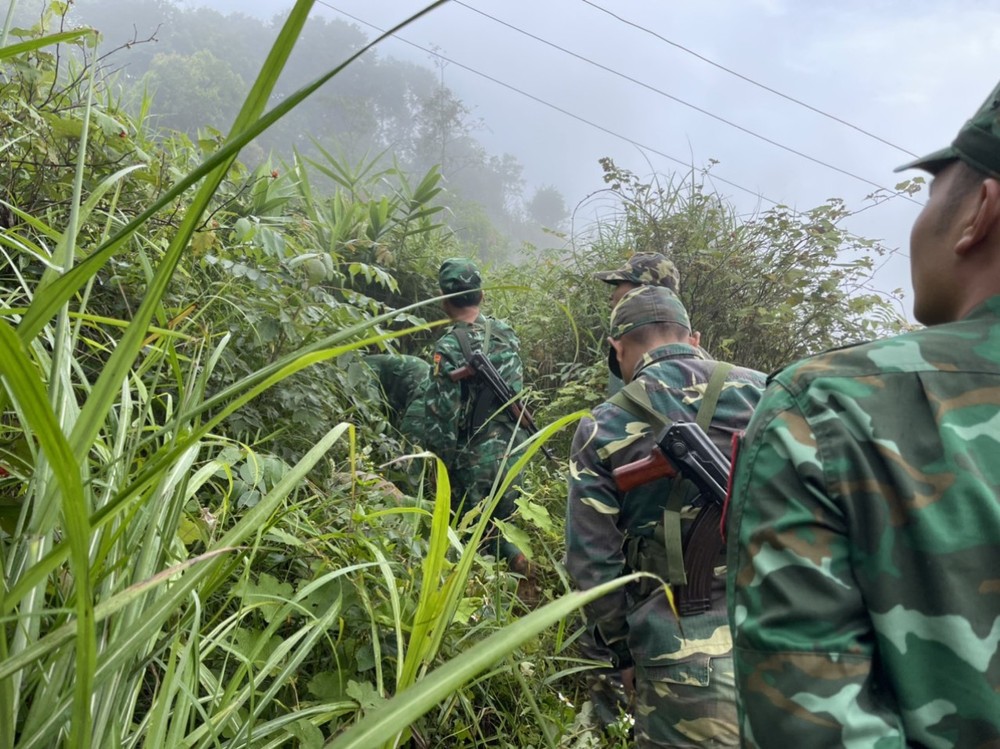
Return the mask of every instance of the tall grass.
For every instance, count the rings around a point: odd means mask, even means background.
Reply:
[[[152,351],[142,352],[153,319],[162,309],[164,293],[213,195],[242,147],[366,50],[355,55],[267,113],[264,108],[313,4],[302,0],[294,5],[223,146],[127,225],[113,232],[77,266],[79,228],[92,219],[96,203],[130,171],[124,168],[83,201],[82,185],[90,115],[84,115],[70,218],[63,230],[43,225],[38,217],[24,217],[57,241],[38,286],[21,290],[31,302],[16,324],[0,319],[0,371],[4,379],[3,404],[12,411],[30,454],[30,469],[21,472],[21,509],[16,528],[4,548],[4,584],[0,606],[13,627],[0,629],[0,746],[48,746],[64,739],[72,746],[118,745],[134,728],[121,717],[135,714],[143,690],[141,662],[155,656],[167,620],[196,620],[199,602],[214,594],[225,577],[219,573],[231,551],[258,532],[347,427],[336,427],[249,513],[193,560],[176,547],[176,537],[193,467],[211,427],[263,389],[316,360],[332,357],[357,344],[337,348],[334,344],[356,338],[358,330],[341,331],[317,346],[206,401],[205,384],[224,342],[212,352],[194,340],[195,356],[180,357],[173,338],[167,337]],[[119,339],[106,342],[110,353],[95,380],[87,380],[77,358],[93,345],[71,321],[85,314],[86,289],[98,271],[138,233],[153,215],[197,183],[201,183],[149,282],[145,297]],[[176,395],[162,420],[136,371],[157,367]],[[46,46],[94,35],[85,29],[3,47],[0,61]],[[327,613],[288,645],[305,654],[323,632]],[[162,732],[165,712],[153,710],[144,722]],[[215,408],[214,418],[201,421],[206,408]],[[188,673],[171,660],[175,677]],[[213,735],[209,720],[200,732]]]
[[[7,205],[42,240],[0,230],[3,252],[29,256],[46,267],[37,285],[19,274],[0,316],[0,403],[11,435],[4,489],[15,492],[16,523],[0,540],[4,581],[0,596],[0,747],[184,747],[321,745],[327,726],[341,726],[363,712],[363,720],[333,740],[336,747],[400,746],[414,721],[483,671],[606,589],[565,596],[473,645],[441,667],[444,645],[464,600],[490,510],[546,439],[581,416],[576,412],[549,426],[526,449],[494,489],[492,503],[478,516],[468,539],[460,540],[450,519],[450,484],[442,463],[426,455],[437,474],[433,499],[368,511],[353,479],[347,492],[354,505],[331,508],[329,490],[311,482],[336,445],[352,471],[361,462],[354,428],[346,422],[333,425],[298,462],[276,469],[253,502],[241,507],[233,493],[234,473],[258,474],[264,461],[249,445],[234,444],[219,433],[222,422],[264,392],[303,370],[414,329],[379,332],[391,320],[408,321],[416,305],[365,319],[289,353],[214,393],[209,386],[232,341],[201,329],[194,318],[169,312],[167,288],[241,148],[373,45],[444,2],[433,3],[269,110],[265,106],[314,3],[301,0],[295,3],[228,136],[218,148],[127,222],[115,211],[124,186],[139,163],[124,166],[83,194],[90,111],[83,118],[69,220],[63,227]],[[185,206],[169,242],[150,267],[142,302],[127,321],[97,316],[87,307],[97,276],[130,247],[151,245],[150,220],[179,201]],[[377,699],[369,699],[355,683],[324,689],[321,677],[351,671],[338,662],[358,600],[367,616]],[[396,522],[415,538],[426,534],[426,552],[417,566],[398,565],[367,532]],[[0,62],[54,44],[89,38],[87,30],[68,32],[0,48]],[[286,581],[262,571],[293,564]],[[359,576],[378,583],[377,590],[353,582]],[[361,528],[348,539],[338,522]],[[83,234],[98,237],[94,247],[82,246]],[[308,662],[313,681],[299,683]],[[329,672],[316,673],[316,662],[329,662]],[[425,181],[415,192],[430,193],[434,185]],[[299,557],[283,554],[282,549],[305,549]]]

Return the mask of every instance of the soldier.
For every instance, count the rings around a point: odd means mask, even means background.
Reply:
[[[610,271],[604,271],[593,274],[595,278],[612,285],[611,302],[612,309],[628,291],[643,285],[660,286],[680,294],[680,282],[679,273],[674,263],[660,253],[637,253],[628,259],[622,268]]]
[[[448,375],[465,366],[471,352],[481,349],[507,384],[517,393],[522,389],[523,371],[517,335],[506,323],[480,314],[483,297],[480,272],[472,260],[451,257],[443,262],[439,271],[439,283],[442,294],[459,294],[444,300],[443,307],[452,324],[438,340],[434,350],[431,376],[424,397],[423,446],[438,455],[448,468],[452,491],[452,509],[457,514],[467,511],[489,496],[500,471],[513,463],[510,446],[523,440],[523,433],[514,434],[515,425],[507,413],[496,413],[502,404],[477,377],[454,382]],[[520,550],[494,532],[490,551],[507,560],[513,571],[527,574],[528,564]],[[513,513],[516,490],[510,489],[500,501],[494,516],[504,519]]]
[[[910,235],[915,318],[929,327],[893,338],[828,352],[792,365],[774,377],[750,425],[735,470],[729,522],[729,587],[743,740],[750,747],[997,747],[1000,741],[1000,388],[1000,85],[947,148],[908,164],[934,174],[928,200]]]
[[[646,285],[663,287],[680,294],[680,276],[676,265],[662,253],[636,253],[629,258],[621,268],[615,270],[596,272],[594,278],[611,285],[610,305],[612,310],[627,291]],[[616,722],[622,710],[627,707],[622,687],[618,678],[618,670],[613,668],[595,668],[586,673],[588,688],[597,718],[603,727],[607,728]],[[599,647],[586,634],[578,640],[581,655],[589,659],[607,661],[609,654]],[[612,396],[621,390],[624,384],[621,378],[612,372],[609,376],[607,395]],[[608,352],[609,366],[615,366],[615,354],[613,348]],[[700,333],[694,332],[691,343],[697,347],[700,343]],[[709,358],[706,351],[702,350],[702,354]]]
[[[679,549],[682,531],[696,513],[684,483],[679,490],[663,478],[623,493],[612,480],[613,469],[648,455],[654,443],[653,421],[699,421],[726,455],[733,434],[743,428],[763,391],[765,377],[761,373],[708,360],[690,343],[691,328],[686,309],[674,293],[664,287],[642,286],[627,293],[612,312],[610,343],[615,355],[611,367],[630,384],[579,422],[571,453],[566,535],[566,567],[577,588],[588,589],[639,569],[679,580],[678,570],[664,569],[663,559]],[[709,610],[683,619],[680,627],[660,586],[641,584],[610,594],[586,609],[596,642],[610,651],[627,689],[636,692],[636,738],[640,746],[734,746],[738,739],[721,557]],[[654,535],[674,540],[667,548],[657,548]],[[636,402],[646,402],[653,410],[637,408]],[[677,520],[669,529],[665,513]]]

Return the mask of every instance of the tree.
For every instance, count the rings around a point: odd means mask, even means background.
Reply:
[[[546,185],[537,189],[532,197],[528,202],[526,206],[528,217],[540,225],[552,229],[558,229],[568,217],[569,213],[563,196],[557,188],[551,185]]]
[[[739,216],[732,205],[717,194],[705,191],[704,172],[691,172],[682,179],[673,176],[645,181],[603,158],[604,179],[621,203],[622,250],[665,252],[676,262],[681,274],[681,293],[696,328],[702,331],[704,346],[720,357],[769,372],[791,361],[836,346],[899,332],[905,324],[894,309],[895,295],[871,288],[871,276],[876,260],[890,251],[881,243],[852,234],[839,224],[849,213],[843,201],[836,198],[803,213],[781,205],[748,217]]]
[[[150,82],[162,126],[194,135],[200,127],[210,126],[220,130],[227,129],[248,87],[246,83],[228,64],[207,50],[200,50],[188,56],[175,53],[159,54],[153,58],[150,70]]]

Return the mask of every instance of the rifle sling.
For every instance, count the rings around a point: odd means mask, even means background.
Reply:
[[[663,513],[663,549],[666,561],[666,579],[669,584],[685,587],[688,583],[681,526],[681,511],[686,493],[683,480],[674,480]],[[646,391],[640,382],[634,380],[608,400],[649,424],[659,433],[673,422],[653,408]],[[719,361],[713,369],[696,416],[696,422],[706,433],[713,417],[727,376],[734,366],[729,363]]]

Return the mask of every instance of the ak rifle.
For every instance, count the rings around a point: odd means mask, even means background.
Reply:
[[[518,401],[518,395],[502,377],[487,357],[480,351],[473,351],[466,365],[450,372],[449,377],[454,383],[473,377],[478,376],[504,407],[504,412],[508,414],[517,426],[521,427],[530,435],[537,434],[539,430],[530,413],[524,405]],[[541,450],[550,460],[555,460],[555,456],[547,446],[542,445]]]
[[[678,609],[682,616],[702,613],[711,607],[711,591],[715,565],[725,543],[721,529],[721,524],[731,464],[702,429],[695,422],[677,422],[662,430],[648,456],[615,469],[612,474],[620,491],[625,492],[656,479],[681,477],[689,480],[697,487],[704,503],[683,539],[683,561],[688,583],[676,586]]]

